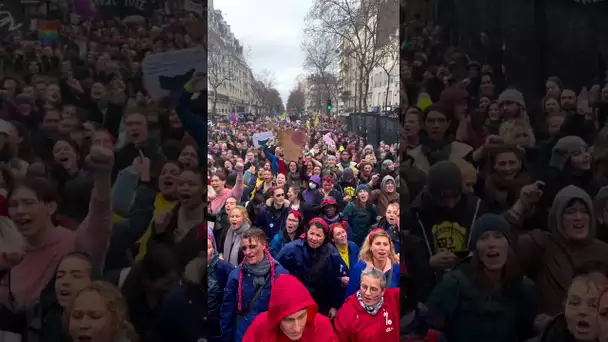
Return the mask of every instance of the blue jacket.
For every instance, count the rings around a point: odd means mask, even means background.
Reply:
[[[350,277],[348,286],[346,290],[345,299],[354,294],[359,290],[360,286],[361,278],[361,274],[365,269],[367,265],[364,261],[360,260],[351,267]],[[387,282],[387,288],[398,288],[400,284],[400,264],[393,264],[392,273],[392,279],[388,279],[390,272],[386,272],[385,274]]]
[[[208,297],[207,289],[202,288],[201,283],[196,283],[184,282],[173,287],[163,300],[156,320],[153,328],[154,334],[154,341],[162,342],[176,340],[174,341],[196,342],[208,335],[214,335],[219,334],[218,317],[208,317],[205,324],[204,317],[208,315]],[[222,295],[227,281],[228,275],[234,268],[231,264],[223,260],[219,260],[214,269]],[[219,306],[215,311],[219,311]]]
[[[301,239],[286,244],[277,256],[277,261],[294,276],[297,278],[311,291],[311,284],[309,283],[307,274],[311,265],[309,258],[305,239]],[[342,291],[340,280],[340,257],[337,251],[333,245],[327,245],[331,250],[330,256],[326,263],[326,269],[322,273],[327,275],[326,283],[328,286],[326,296],[329,302],[330,307],[338,309],[341,305],[343,301],[340,295]],[[323,303],[316,303],[321,306]]]
[[[272,170],[274,175],[277,175],[279,172],[278,159],[270,150],[266,145],[264,145],[263,150],[265,157],[270,161],[271,167]]]
[[[266,206],[262,208],[256,218],[255,226],[259,227],[265,232],[268,239],[272,239],[277,233],[282,231],[286,223],[287,217],[291,209],[287,206],[282,206],[280,214],[275,220],[272,216],[267,202]]]
[[[340,276],[342,277],[346,276],[350,277],[350,273],[351,273],[350,269],[359,261],[359,255],[360,249],[353,241],[348,241],[348,249],[349,263],[350,267],[346,265],[345,261],[344,261],[340,255]]]
[[[226,287],[224,291],[224,299],[220,313],[220,322],[222,333],[220,340],[224,342],[241,342],[244,336],[246,331],[256,317],[261,313],[267,311],[270,298],[271,286],[270,281],[265,285],[259,296],[254,303],[249,304],[254,298],[257,291],[253,284],[253,277],[249,274],[243,274],[242,285],[242,309],[247,312],[243,318],[239,320],[238,305],[238,286],[239,276],[241,271],[239,267],[230,273]],[[278,262],[275,266],[275,280],[281,274],[289,274]]]
[[[281,232],[276,233],[273,238],[270,244],[270,252],[272,256],[276,258],[284,246],[289,242],[284,239],[282,230]]]
[[[190,110],[190,99],[192,94],[187,91],[183,90],[179,98],[178,103],[175,109],[178,116],[185,130],[196,142],[198,146],[200,164],[203,164],[207,159],[207,127],[201,116],[194,115]]]

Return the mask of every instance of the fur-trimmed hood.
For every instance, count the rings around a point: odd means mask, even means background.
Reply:
[[[268,206],[272,206],[273,204],[272,198],[270,198],[266,200],[265,205]],[[291,203],[287,200],[284,200],[283,207],[290,207]]]

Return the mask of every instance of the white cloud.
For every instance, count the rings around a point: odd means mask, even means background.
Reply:
[[[280,93],[284,103],[286,103],[289,92],[295,85],[297,76],[304,72],[303,65],[305,54],[301,49],[301,43],[303,39],[304,20],[307,13],[312,4],[312,0],[256,0],[215,0],[213,4],[215,9],[221,10],[234,35],[249,52],[249,59],[254,75],[265,69],[271,70],[276,76],[276,88]]]

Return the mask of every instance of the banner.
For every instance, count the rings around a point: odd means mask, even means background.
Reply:
[[[157,0],[73,0],[74,11],[81,16],[86,18],[99,17],[106,19],[123,18],[136,15],[144,17],[150,17],[154,11],[161,8],[162,3]]]
[[[171,92],[179,89],[191,78],[195,71],[206,71],[206,55],[204,50],[199,48],[194,48],[167,52],[163,53],[150,55],[145,58],[142,64],[143,78],[144,84],[151,97],[155,99],[160,99]],[[201,82],[200,87],[204,88],[207,82]],[[196,92],[202,89],[195,89]]]
[[[19,2],[15,1],[3,1],[0,4],[0,40],[23,28],[27,29],[29,26],[29,21],[25,13],[25,9],[21,6]]]
[[[305,133],[301,131],[284,131],[279,134],[278,142],[277,146],[279,146],[283,149],[284,155],[285,160],[290,161],[297,161],[301,154],[308,139]]]

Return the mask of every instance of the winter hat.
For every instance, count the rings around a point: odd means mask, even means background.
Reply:
[[[559,170],[563,170],[566,164],[569,159],[574,153],[579,152],[588,148],[588,146],[584,140],[577,136],[567,136],[558,140],[553,148],[549,164],[552,167],[558,168]]]
[[[485,214],[481,216],[473,223],[470,241],[469,248],[470,249],[474,250],[478,239],[486,232],[498,232],[505,236],[510,245],[512,241],[509,232],[509,225],[502,215],[492,214]]]
[[[364,184],[361,184],[357,186],[356,191],[357,196],[360,191],[365,191],[369,193],[369,188],[368,186]]]
[[[388,175],[387,175],[382,179],[380,187],[384,192],[385,190],[385,188],[388,183],[391,182],[394,184],[395,184],[395,180],[392,176]]]
[[[332,155],[328,156],[327,159],[329,161],[331,160],[335,161],[337,160],[336,156]]]
[[[428,188],[431,195],[438,198],[447,192],[451,192],[455,195],[460,195],[462,192],[462,184],[463,184],[461,172],[457,165],[449,161],[440,161],[435,164],[429,169],[428,178]]]
[[[353,168],[348,167],[347,169],[346,167],[342,173],[342,178],[348,180],[352,180],[354,177],[354,171],[351,169]]]
[[[500,95],[497,102],[499,103],[499,105],[503,103],[508,101],[516,103],[522,107],[524,108],[526,107],[524,98],[522,94],[522,93],[515,89],[505,89]]]
[[[393,160],[387,159],[383,161],[381,166],[381,170],[387,170],[390,165],[394,164]]]
[[[372,145],[370,144],[371,145],[366,145],[364,149],[365,150],[369,149],[373,151],[374,149]]]

